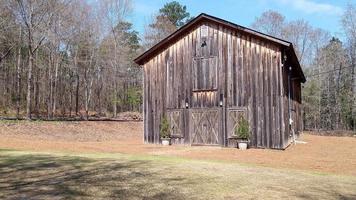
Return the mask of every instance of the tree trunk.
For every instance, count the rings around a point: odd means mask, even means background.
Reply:
[[[32,103],[31,99],[32,79],[32,74],[33,56],[33,51],[32,53],[31,48],[29,48],[28,53],[29,58],[28,65],[28,72],[27,83],[27,87],[26,110],[27,119],[31,119],[32,118],[31,113],[31,103]]]
[[[37,109],[38,99],[37,100],[38,93],[37,82],[36,78],[37,80],[35,73],[36,75],[36,70],[34,67],[33,72],[34,70],[33,75],[33,96],[34,102],[33,109],[32,111],[36,118],[38,117]]]
[[[341,110],[340,106],[341,107],[339,99],[340,94],[339,89],[340,91],[340,82],[342,69],[342,65],[341,63],[337,63],[339,64],[338,73],[337,81],[336,82],[337,84],[335,92],[335,106],[334,104],[335,114],[336,115],[335,118],[336,118],[335,123],[335,129],[338,130],[340,126],[340,121],[341,117],[340,116]],[[335,66],[334,70],[337,70]]]
[[[20,110],[21,92],[21,46],[19,46],[18,49],[17,61],[16,72],[17,81],[16,88],[16,95],[17,93],[16,102],[16,118],[19,119],[20,117]],[[20,36],[21,34],[21,28],[20,30]]]
[[[79,108],[79,85],[80,79],[79,74],[79,70],[77,58],[77,52],[75,52],[74,56],[73,60],[74,58],[74,66],[76,70],[76,85],[75,98],[76,96],[75,102],[76,100],[75,105],[75,112],[76,116],[78,116]]]
[[[55,63],[54,62],[55,66],[55,72],[53,84],[53,103],[52,112],[54,116],[56,114],[56,110],[57,94],[57,90],[58,74],[59,60],[57,55],[56,54],[56,59],[54,59]]]
[[[69,117],[73,116],[72,115],[72,105],[73,101],[72,103],[73,99],[73,87],[72,82],[73,84],[72,80],[72,76],[70,79],[71,80],[70,84],[69,88],[70,87],[69,102]]]
[[[91,100],[92,89],[94,78],[94,76],[89,74],[90,70],[86,70],[85,73],[85,78],[84,76],[85,82],[85,104],[86,120],[90,119],[89,118],[89,108]],[[89,65],[90,67],[91,63],[91,61]],[[89,85],[88,83],[89,81]]]
[[[116,118],[117,116],[117,103],[118,99],[117,92],[117,82],[118,81],[114,80],[114,95],[113,110],[113,117]]]
[[[77,74],[76,77],[76,103],[75,107],[76,115],[78,115],[79,109],[79,83],[80,79],[79,78],[79,74]]]
[[[89,107],[91,98],[91,94],[93,82],[93,77],[89,77],[89,73],[86,69],[85,76],[85,104],[86,120],[90,119],[89,118]],[[88,79],[90,79],[89,81],[89,85],[88,83]]]
[[[351,75],[351,82],[352,86],[351,91],[352,91],[352,95],[350,99],[351,101],[350,105],[352,106],[351,117],[353,121],[352,123],[353,129],[353,130],[356,134],[356,76],[356,53],[353,53],[351,56],[351,64],[352,68]],[[350,47],[356,51],[356,45],[355,43],[355,48]],[[356,41],[355,42],[356,44]]]
[[[98,109],[97,111],[100,117],[102,114],[102,108],[101,103],[102,105],[101,96],[101,95],[103,87],[101,75],[101,71],[99,68],[98,72],[98,76],[97,77],[98,84],[96,85],[98,85],[97,92],[98,102],[97,106],[98,104]]]
[[[117,81],[118,73],[118,67],[117,50],[117,44],[114,30],[112,28],[112,31],[114,39],[114,71],[114,94],[113,111],[113,117],[115,118],[117,117],[118,97],[118,85]]]
[[[39,97],[40,93],[39,90],[39,79],[40,69],[38,67],[38,62],[37,64],[38,58],[38,54],[36,50],[35,59],[35,63],[36,63],[34,67],[34,76],[35,74],[34,83],[34,93],[33,91],[34,97],[34,102],[35,100],[34,107],[34,111],[36,115],[37,119],[39,116],[39,112],[40,108],[39,107]]]
[[[50,52],[49,56],[48,69],[49,85],[48,84],[49,88],[48,100],[47,109],[47,117],[48,119],[52,118],[53,114],[52,116],[52,101],[53,89],[52,78],[53,80],[52,75],[52,56]]]

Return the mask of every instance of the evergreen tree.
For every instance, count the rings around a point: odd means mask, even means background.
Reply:
[[[178,28],[185,24],[191,19],[189,12],[186,11],[186,7],[175,1],[170,2],[166,4],[161,8],[151,24],[148,25],[145,32],[145,48],[147,49],[151,47],[172,33]]]

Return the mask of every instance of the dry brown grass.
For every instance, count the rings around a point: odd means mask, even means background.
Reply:
[[[39,153],[28,151],[11,151],[1,150],[0,155],[0,199],[7,199],[314,199],[356,199],[356,177],[325,175],[287,170],[276,169],[252,166],[246,166],[234,163],[203,161],[160,156],[131,156],[109,153],[87,154]]]
[[[20,149],[24,150],[62,152],[93,153],[120,153],[140,155],[163,155],[175,157],[205,160],[218,160],[230,162],[243,163],[276,168],[304,170],[325,173],[352,175],[356,177],[356,138],[348,137],[329,137],[304,134],[301,139],[308,143],[289,147],[286,151],[259,149],[251,149],[247,151],[240,151],[236,149],[215,147],[200,147],[178,146],[163,147],[158,145],[144,145],[142,139],[142,122],[29,122],[23,121],[19,122],[7,121],[5,122],[0,122],[0,148]]]

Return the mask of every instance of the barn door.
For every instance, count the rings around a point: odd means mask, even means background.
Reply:
[[[227,134],[227,138],[231,138],[234,134],[236,128],[238,127],[242,117],[243,117],[247,120],[246,108],[241,107],[243,108],[237,107],[239,108],[227,108],[227,117],[226,124]],[[228,146],[231,147],[236,147],[236,140],[232,140],[228,139]]]
[[[167,117],[169,122],[170,128],[170,136],[174,138],[180,138],[184,137],[184,120],[183,115],[184,117],[183,109],[169,109],[171,110],[167,110]]]
[[[242,117],[243,117],[247,120],[248,120],[246,114],[246,109],[244,108],[228,108],[227,111],[227,134],[228,138],[234,135],[235,128],[236,129],[239,125],[239,123]]]
[[[223,134],[222,129],[222,117],[220,108],[192,108],[189,112],[189,119],[190,124],[189,128],[190,132],[190,140],[192,145],[218,145],[223,144],[222,139]]]

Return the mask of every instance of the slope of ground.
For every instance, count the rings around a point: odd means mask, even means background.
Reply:
[[[286,151],[261,149],[251,149],[247,151],[241,151],[232,148],[210,147],[200,147],[178,146],[163,147],[159,145],[151,145],[143,144],[142,135],[143,126],[141,122],[52,122],[0,121],[0,148],[29,150],[34,151],[68,152],[87,153],[120,153],[140,155],[163,155],[173,157],[207,160],[218,160],[230,162],[235,162],[277,168],[282,168],[313,171],[323,173],[343,174],[356,176],[356,138],[352,137],[329,137],[304,134],[301,139],[307,142],[306,144],[291,145]]]

